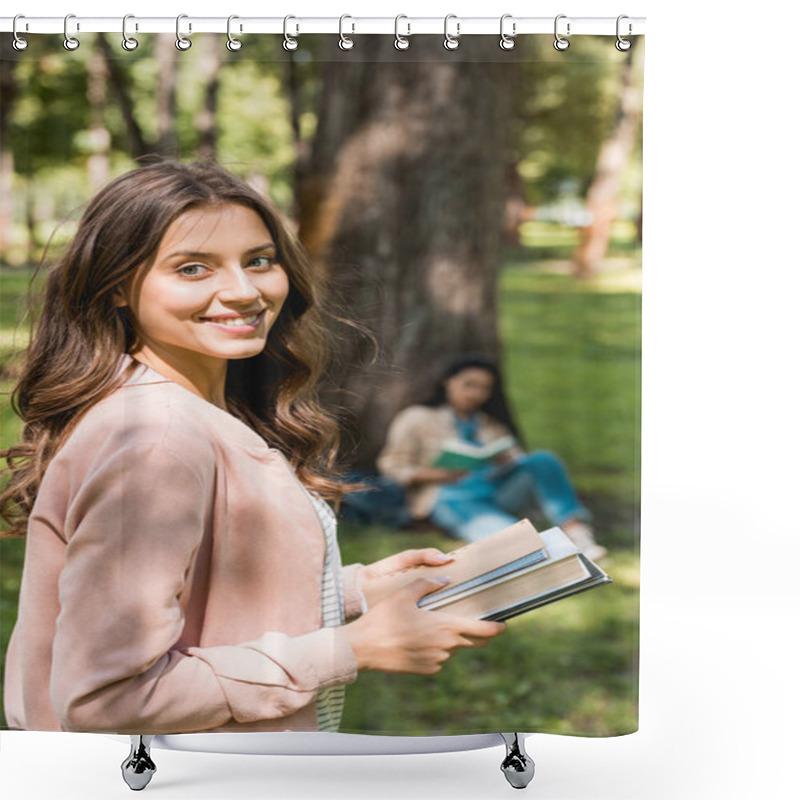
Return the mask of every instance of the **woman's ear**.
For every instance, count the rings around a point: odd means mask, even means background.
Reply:
[[[122,286],[117,286],[113,291],[113,300],[115,307],[119,308],[121,307],[125,307],[129,305],[126,294]]]

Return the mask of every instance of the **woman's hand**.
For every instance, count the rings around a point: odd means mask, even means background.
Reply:
[[[409,549],[374,562],[361,568],[358,573],[359,587],[364,594],[369,609],[386,596],[386,590],[382,588],[382,584],[388,584],[396,588],[396,583],[383,581],[386,577],[394,576],[403,571],[419,565],[440,566],[453,560],[453,557],[433,547],[421,549]]]
[[[431,675],[439,672],[445,662],[461,648],[485,647],[492,638],[506,630],[506,624],[473,619],[443,612],[420,609],[416,602],[426,594],[442,588],[443,584],[437,581],[421,578],[391,594],[357,620],[340,628],[356,656],[359,671],[374,670],[386,672]]]
[[[496,466],[504,466],[514,462],[520,457],[513,447],[509,449],[501,452],[491,459],[491,463]]]

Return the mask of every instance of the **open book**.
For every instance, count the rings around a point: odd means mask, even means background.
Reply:
[[[490,537],[461,547],[451,552],[455,561],[439,566],[417,566],[390,577],[398,587],[420,577],[450,576],[452,582],[440,590],[424,596],[418,603],[419,607],[484,619],[502,621],[550,603],[612,581],[605,572],[580,552],[560,528],[554,528],[538,533],[528,520],[522,520]]]
[[[482,467],[490,463],[496,456],[517,444],[512,436],[505,436],[485,445],[478,445],[460,440],[449,440],[443,444],[442,451],[434,463],[434,467],[450,469],[465,469],[470,470]]]

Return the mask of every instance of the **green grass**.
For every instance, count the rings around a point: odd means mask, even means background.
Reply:
[[[507,390],[528,447],[552,449],[566,462],[584,503],[592,510],[600,540],[612,550],[604,565],[614,583],[510,621],[509,631],[483,650],[459,652],[437,676],[427,678],[366,673],[348,688],[342,730],[354,732],[376,731],[426,735],[511,730],[597,735],[628,733],[637,728],[638,638],[639,355],[640,329],[640,297],[635,259],[613,254],[622,268],[579,283],[564,273],[562,261],[534,261],[530,248],[509,252],[501,282],[501,322]],[[456,544],[436,531],[410,532],[342,524],[340,538],[344,562],[369,562],[406,548],[429,546],[452,549]],[[4,652],[14,622],[24,541],[0,539],[0,652]],[[0,272],[0,355],[5,364],[29,271],[4,270]],[[19,424],[8,409],[2,410],[0,440],[5,447],[18,438]],[[554,236],[545,250],[533,252],[563,259],[566,245]],[[0,387],[4,393],[11,389],[7,379]]]

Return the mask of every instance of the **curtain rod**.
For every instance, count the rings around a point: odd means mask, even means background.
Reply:
[[[557,25],[558,35],[564,37],[583,35],[629,36],[644,34],[646,18],[624,16],[607,18],[558,16],[554,17],[517,17],[507,14],[502,17],[459,17],[453,14],[446,17],[355,17],[348,15],[341,17],[234,17],[200,17],[184,14],[179,17],[145,17],[127,16],[125,26],[127,36],[143,33],[175,33],[179,30],[182,37],[196,33],[271,34],[295,36],[314,33],[343,35],[376,34],[399,35],[405,37],[421,34],[459,36],[494,34],[511,37],[523,34],[554,34]],[[20,37],[29,34],[67,34],[72,37],[85,33],[123,33],[123,17],[86,17],[75,15],[60,17],[31,17],[19,15],[16,19],[16,32]],[[13,32],[15,17],[0,17],[0,32]]]

